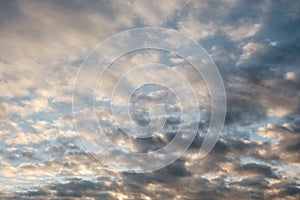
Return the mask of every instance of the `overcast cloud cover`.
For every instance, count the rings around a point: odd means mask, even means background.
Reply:
[[[89,0],[45,1],[23,0],[0,0],[0,173],[0,199],[300,199],[300,20],[300,0],[255,0],[251,1],[241,0],[180,0],[167,1],[149,0],[127,1]],[[72,93],[76,75],[81,63],[89,51],[102,41],[116,33],[129,29],[144,26],[156,26],[174,29],[186,34],[199,42],[211,56],[220,70],[224,82],[227,95],[227,112],[225,124],[220,138],[213,150],[203,161],[193,157],[201,145],[202,137],[200,133],[187,152],[170,166],[154,172],[141,174],[114,172],[102,168],[97,160],[90,157],[82,146],[73,124],[72,111]],[[174,136],[173,132],[179,123],[176,117],[178,110],[169,90],[159,90],[156,93],[143,94],[141,99],[133,99],[145,105],[150,101],[166,101],[170,106],[169,111],[175,115],[167,120],[165,127],[166,133],[141,141],[129,138],[118,129],[110,129],[115,143],[129,149],[141,152],[166,145]],[[141,63],[162,61],[165,57],[159,55],[154,51],[142,51],[134,55],[128,55],[127,61],[136,65]],[[189,67],[182,67],[180,58],[173,57],[169,60],[199,88],[198,95],[207,94],[203,81],[197,79]],[[137,124],[147,124],[148,116],[142,111],[135,116]],[[199,130],[207,128],[209,113],[199,121]],[[110,82],[116,78],[112,75],[106,77],[105,82],[107,91],[111,87]],[[100,118],[106,126],[112,124],[110,116]],[[205,109],[209,104],[209,99],[202,98],[201,103]],[[103,105],[107,102],[99,97],[99,104]]]

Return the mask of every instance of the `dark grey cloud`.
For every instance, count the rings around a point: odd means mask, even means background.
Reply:
[[[13,0],[11,1],[1,1],[0,4],[0,23],[7,23],[11,22],[14,18],[20,17],[22,15],[18,8],[18,0]]]
[[[287,4],[287,1],[282,0],[275,2],[270,2],[268,11],[264,19],[264,25],[262,28],[258,37],[260,38],[264,37],[272,40],[287,41],[291,41],[298,37],[300,29],[299,28],[299,23],[300,15],[298,7],[299,7],[299,1],[289,1]]]
[[[227,94],[229,94],[227,98],[228,103],[227,104],[227,111],[225,124],[230,124],[234,123],[240,125],[240,126],[247,125],[254,123],[260,120],[262,120],[266,118],[266,108],[264,108],[258,101],[257,103],[257,99],[251,91],[242,91],[238,90],[238,91],[227,90]]]
[[[263,175],[264,177],[278,179],[279,177],[280,176],[276,175],[271,167],[259,164],[253,163],[249,163],[242,165],[236,169],[242,172],[251,173],[249,174],[255,173],[253,174]]]
[[[253,62],[257,63],[258,64],[267,66],[268,68],[281,70],[283,71],[288,67],[294,68],[299,62],[300,61],[298,56],[300,51],[300,45],[299,47],[300,38],[298,36],[290,38],[288,41],[278,41],[276,45],[273,46],[268,44],[264,41],[261,41],[262,44],[264,44],[264,48],[262,50],[258,51],[252,56]]]
[[[264,178],[258,177],[254,177],[256,178],[245,178],[240,181],[230,183],[230,185],[242,186],[247,187],[259,189],[269,189],[269,183],[270,185],[269,181],[268,181]]]
[[[155,183],[170,184],[174,183],[182,178],[186,178],[191,176],[191,172],[187,170],[184,165],[185,163],[186,162],[182,159],[177,160],[177,161],[166,167],[157,171],[148,173],[143,175],[139,174],[124,173],[125,177],[129,178],[129,179],[137,181],[142,184],[143,183]]]

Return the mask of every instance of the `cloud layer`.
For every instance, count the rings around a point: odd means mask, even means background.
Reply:
[[[300,93],[300,45],[300,22],[299,1],[239,1],[233,0],[217,1],[192,1],[188,0],[167,2],[155,1],[37,1],[0,1],[0,136],[1,140],[0,159],[0,196],[7,199],[185,199],[300,199]],[[72,95],[75,78],[81,63],[89,51],[106,38],[121,31],[142,26],[155,26],[171,28],[188,35],[204,46],[218,66],[224,81],[227,97],[227,113],[225,125],[220,139],[209,156],[202,160],[198,160],[195,155],[203,142],[203,134],[207,128],[210,119],[209,102],[205,82],[194,73],[192,68],[180,58],[168,53],[153,51],[144,51],[133,53],[115,63],[116,66],[154,62],[167,63],[190,79],[196,90],[202,106],[200,120],[186,123],[199,125],[198,133],[189,150],[179,159],[168,167],[151,173],[137,174],[114,172],[105,169],[100,162],[89,156],[82,145],[73,124],[72,109]],[[149,122],[149,114],[144,109],[152,102],[160,103],[166,101],[169,114],[163,132],[145,140],[129,137],[116,127],[112,117],[103,115],[104,110],[98,109],[97,113],[103,125],[109,127],[108,132],[116,144],[134,151],[143,152],[160,148],[172,140],[180,122],[178,115],[180,108],[170,92],[161,88],[143,88],[146,92],[136,90],[139,95],[131,100],[139,107],[132,107],[139,112],[133,112],[136,124],[144,125]],[[111,84],[119,75],[112,70],[105,78],[103,88],[110,92]],[[110,102],[101,95],[104,90],[99,90],[97,101],[102,108],[107,108]],[[166,71],[160,74],[170,79]],[[185,130],[190,131],[187,124]],[[85,123],[84,116],[81,123]]]

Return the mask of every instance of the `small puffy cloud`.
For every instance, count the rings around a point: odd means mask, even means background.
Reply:
[[[243,52],[241,56],[241,59],[244,60],[250,58],[253,54],[257,53],[263,49],[263,45],[259,43],[249,42],[249,43],[244,44],[242,48]]]
[[[284,77],[285,77],[286,80],[295,80],[297,76],[295,72],[287,72]]]
[[[179,31],[180,31],[188,36],[189,36],[196,40],[203,39],[209,37],[211,37],[215,32],[217,28],[216,29],[216,25],[210,22],[211,23],[202,23],[197,20],[191,19],[186,19],[188,20],[181,21],[178,23]]]
[[[238,26],[226,27],[225,26],[224,30],[229,37],[230,39],[235,40],[242,40],[242,39],[254,36],[259,30],[262,25],[263,24],[255,23],[256,24],[240,23],[242,24]]]

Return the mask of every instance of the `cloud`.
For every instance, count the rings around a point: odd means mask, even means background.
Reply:
[[[300,137],[299,132],[299,116],[295,115],[297,116],[290,116],[289,120],[283,124],[270,124],[266,127],[263,127],[259,128],[259,132],[257,133],[263,137],[268,137],[274,139],[276,140],[271,148],[272,152],[273,152],[279,156],[280,161],[292,164],[299,166],[299,141]]]
[[[175,1],[171,3],[154,1],[60,1],[56,0],[47,2],[13,0],[0,2],[0,92],[0,137],[1,141],[0,160],[0,194],[3,199],[62,199],[66,198],[105,199],[287,199],[300,199],[299,182],[299,139],[300,126],[299,87],[300,83],[299,68],[299,1],[239,1],[233,0],[217,1]],[[225,126],[220,139],[209,156],[202,160],[197,160],[197,154],[210,120],[210,101],[205,83],[192,67],[181,58],[165,52],[153,51],[133,52],[118,60],[103,80],[103,87],[99,87],[96,100],[100,107],[97,114],[101,123],[114,143],[125,148],[138,152],[145,152],[158,149],[169,143],[173,138],[181,121],[178,116],[179,107],[174,96],[161,88],[147,93],[143,92],[152,88],[142,87],[132,103],[136,103],[139,112],[133,112],[134,119],[130,127],[138,124],[146,125],[149,120],[149,105],[153,103],[164,104],[169,114],[164,129],[148,139],[130,137],[115,124],[113,116],[104,114],[109,112],[110,101],[102,94],[110,94],[115,83],[126,70],[126,66],[134,66],[150,62],[161,62],[172,67],[164,69],[158,68],[151,71],[151,76],[165,80],[172,80],[183,95],[187,94],[185,85],[170,73],[175,70],[187,77],[196,92],[201,106],[200,121],[191,120],[184,123],[184,131],[189,132],[195,124],[199,127],[198,133],[189,150],[178,160],[169,166],[154,172],[137,174],[111,172],[103,168],[103,164],[89,155],[81,143],[73,123],[72,112],[72,92],[77,70],[89,50],[108,37],[120,31],[141,26],[158,26],[176,29],[199,41],[208,51],[216,62],[219,68],[226,87],[228,107]],[[129,78],[122,82],[122,89],[130,89],[135,81],[142,81],[150,72],[134,73],[134,79]],[[85,124],[91,111],[82,113],[79,123]],[[186,103],[182,108],[189,109],[194,102],[190,98],[185,98]],[[107,156],[118,161],[118,155],[111,151]],[[167,41],[171,44],[177,44],[181,41],[173,39]],[[115,103],[118,109],[125,108],[120,102]],[[92,139],[99,139],[97,135],[92,135]],[[85,75],[89,78],[94,71]],[[116,49],[106,49],[111,52]]]
[[[241,22],[241,26],[240,24],[237,28],[236,26],[230,27],[225,27],[224,30],[229,37],[230,39],[235,40],[241,40],[249,37],[253,37],[259,30],[262,25],[258,23],[252,24],[250,24],[246,22]]]
[[[249,172],[251,174],[255,173],[256,174],[263,175],[265,177],[269,178],[273,178],[278,179],[279,177],[273,172],[272,168],[271,168],[267,166],[262,165],[254,163],[247,163],[249,164],[245,164],[239,167],[238,170],[240,170],[242,172]]]
[[[146,0],[141,0],[143,1],[133,2],[131,3],[130,7],[135,15],[137,16],[137,18],[141,19],[146,26],[161,26],[174,17],[176,13],[182,9],[182,2],[176,0],[170,4],[166,2],[162,2],[155,0],[148,1]]]
[[[210,23],[200,23],[199,21],[191,19],[187,19],[187,20],[179,22],[178,24],[179,28],[179,32],[180,31],[196,40],[197,40],[209,37],[213,35],[216,30],[216,28],[214,24]]]

